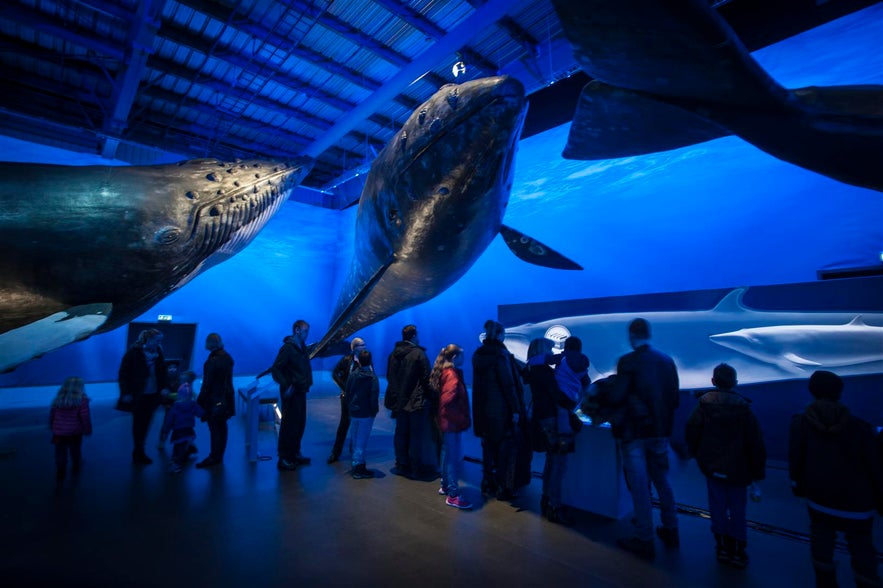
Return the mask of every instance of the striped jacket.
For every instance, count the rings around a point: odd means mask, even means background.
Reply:
[[[92,425],[88,398],[84,398],[78,407],[71,407],[61,408],[53,407],[50,412],[50,427],[53,434],[59,436],[90,435],[92,432]]]

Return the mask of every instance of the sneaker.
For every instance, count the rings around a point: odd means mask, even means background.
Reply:
[[[374,478],[374,472],[366,468],[365,464],[359,464],[353,468],[352,475],[353,479],[363,479]]]
[[[463,510],[467,510],[472,508],[472,504],[460,496],[448,496],[445,501],[446,505],[459,509]]]
[[[638,556],[645,559],[652,560],[655,556],[655,551],[653,541],[647,541],[641,540],[636,537],[630,537],[628,538],[621,538],[617,540],[617,546]]]
[[[440,486],[438,490],[438,494],[441,495],[447,495],[447,492],[444,486]]]
[[[736,568],[743,569],[747,567],[749,562],[749,558],[745,548],[747,543],[740,540],[737,544],[736,552],[731,554],[731,565]]]
[[[284,459],[280,458],[277,462],[277,469],[284,471],[293,471],[297,469],[297,463]]]
[[[665,546],[671,548],[679,548],[679,533],[678,528],[672,529],[662,526],[656,526],[656,534]]]

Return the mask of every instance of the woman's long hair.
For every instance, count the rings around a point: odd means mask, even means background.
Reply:
[[[450,344],[441,349],[437,356],[429,379],[431,388],[436,391],[440,391],[440,379],[442,371],[449,367],[454,367],[453,361],[455,357],[463,353],[463,349],[455,344]]]
[[[68,377],[61,386],[52,404],[52,408],[70,408],[79,407],[87,396],[85,392],[85,385],[83,379],[79,377]]]

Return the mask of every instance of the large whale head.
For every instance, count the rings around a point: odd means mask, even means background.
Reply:
[[[231,256],[248,244],[278,209],[312,166],[309,161],[240,161],[229,163],[213,160],[194,160],[170,165],[119,167],[0,163],[0,240],[4,253],[0,266],[0,334],[67,309],[90,304],[110,304],[113,310],[100,330],[110,330],[133,319],[203,270]]]
[[[348,279],[339,297],[331,327],[323,342],[339,339],[399,311],[432,298],[450,286],[467,271],[500,230],[512,183],[512,161],[526,111],[524,88],[517,80],[503,76],[444,86],[414,112],[373,163],[360,199],[356,222],[356,248]]]

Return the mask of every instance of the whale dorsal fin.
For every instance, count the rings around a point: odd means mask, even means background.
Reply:
[[[501,225],[500,232],[508,247],[516,256],[525,261],[532,264],[555,269],[582,270],[582,266],[564,256],[542,243],[506,225]]]
[[[714,308],[713,311],[718,312],[741,312],[747,310],[743,304],[742,301],[747,288],[736,288],[725,296]]]

